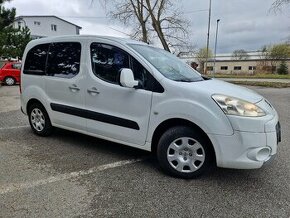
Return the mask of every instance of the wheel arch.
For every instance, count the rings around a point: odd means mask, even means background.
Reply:
[[[170,128],[177,126],[186,126],[191,128],[198,132],[206,139],[210,146],[212,152],[213,154],[215,164],[216,162],[216,154],[215,149],[210,139],[206,133],[200,127],[194,123],[188,120],[180,118],[173,118],[164,121],[158,125],[153,134],[151,144],[151,151],[154,153],[156,153],[159,140],[163,133],[169,129]]]
[[[35,103],[39,103],[40,104],[45,108],[41,101],[40,101],[37,99],[33,98],[31,99],[27,102],[26,109],[27,113],[28,113],[30,106],[34,104]]]

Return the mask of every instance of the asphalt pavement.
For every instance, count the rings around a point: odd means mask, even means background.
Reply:
[[[242,170],[216,169],[197,179],[191,180],[184,180],[170,177],[162,173],[154,156],[148,153],[125,146],[64,130],[56,130],[52,136],[44,138],[34,135],[30,129],[27,118],[19,111],[19,95],[18,86],[13,87],[0,87],[0,217],[264,217],[290,217],[290,89],[279,89],[250,87],[266,97],[275,106],[279,113],[282,127],[282,141],[279,145],[277,157],[272,163],[258,170]]]

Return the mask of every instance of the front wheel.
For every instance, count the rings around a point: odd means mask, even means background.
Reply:
[[[44,107],[39,103],[33,103],[29,108],[28,114],[29,118],[29,122],[32,129],[34,133],[40,136],[47,136],[51,134],[53,130],[53,127],[50,120],[48,115]]]
[[[208,170],[212,162],[213,158],[213,154],[210,143],[200,132],[188,127],[184,126],[178,126],[169,129],[163,134],[159,141],[157,151],[157,155],[161,168],[167,173],[173,176],[187,179],[196,177]]]

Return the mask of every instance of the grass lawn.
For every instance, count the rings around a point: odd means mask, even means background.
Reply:
[[[264,74],[248,75],[244,75],[228,74],[215,74],[215,77],[218,78],[244,78],[251,79],[249,78],[256,79],[260,79],[258,78],[263,79],[290,79],[290,74],[286,75],[270,74]],[[210,75],[209,75],[210,77],[212,76]]]
[[[275,88],[290,88],[290,83],[273,82],[264,82],[248,81],[231,81],[229,82],[235,84],[239,85],[256,86],[268,87]]]

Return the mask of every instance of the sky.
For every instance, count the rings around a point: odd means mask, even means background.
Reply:
[[[274,0],[212,0],[212,13],[210,39],[210,49],[214,49],[216,25],[216,20],[220,18],[217,53],[230,53],[237,49],[244,49],[248,51],[254,51],[258,50],[265,45],[269,45],[284,42],[290,37],[290,6],[284,7],[282,11],[278,13],[271,12],[270,9]],[[83,0],[28,0],[14,0],[5,4],[6,8],[15,7],[18,15],[55,15],[74,23],[82,27],[81,34],[106,35],[122,37],[127,37],[130,32],[131,28],[123,25],[116,20],[112,20],[106,16],[109,7],[100,0]],[[179,7],[183,14],[184,18],[190,21],[190,40],[198,49],[206,46],[209,0],[179,0]]]

